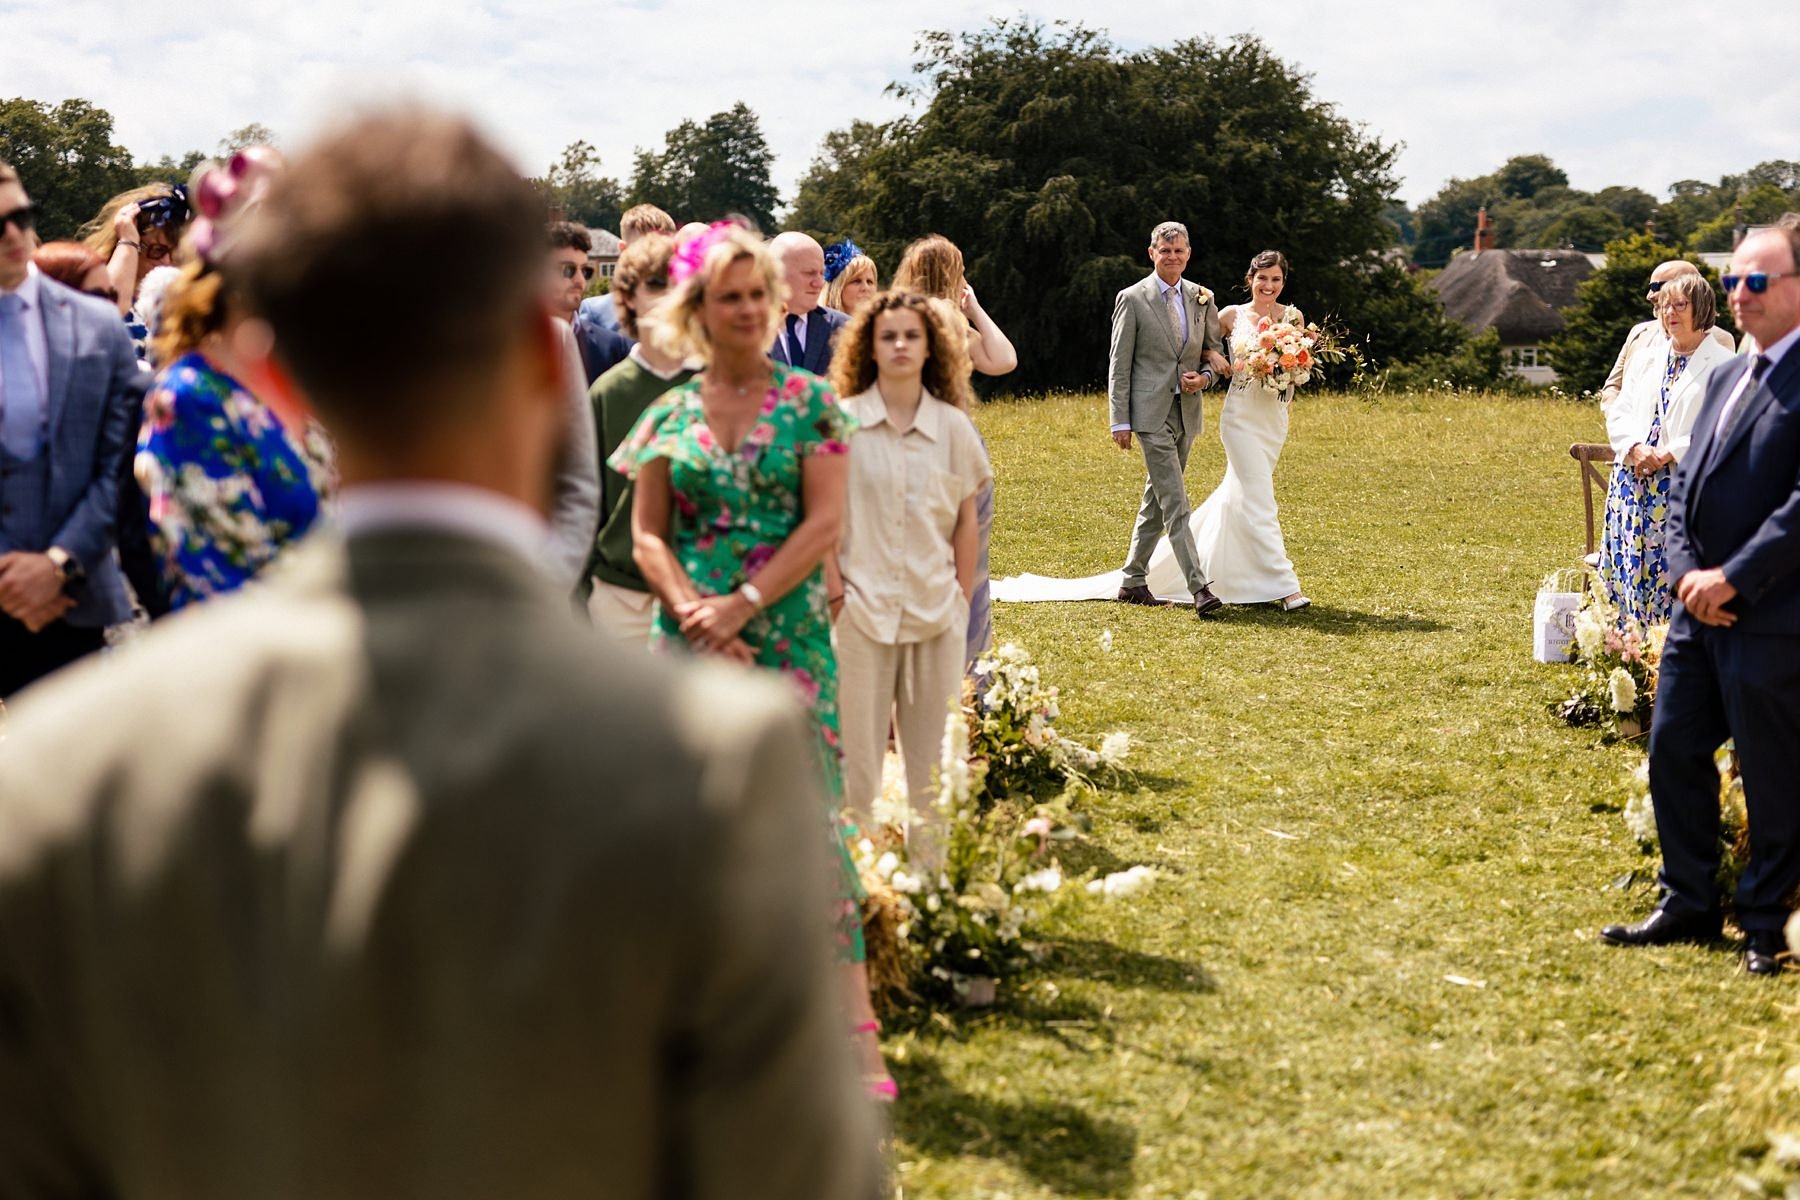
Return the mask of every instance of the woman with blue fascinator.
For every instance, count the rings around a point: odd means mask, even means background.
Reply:
[[[825,247],[824,252],[827,285],[821,301],[827,307],[849,314],[878,291],[878,274],[876,264],[850,239],[846,238]]]

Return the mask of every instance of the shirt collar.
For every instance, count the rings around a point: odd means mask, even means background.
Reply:
[[[1159,275],[1153,274],[1152,278],[1155,280],[1161,293],[1166,296],[1171,290],[1179,292],[1183,280],[1179,278],[1174,284],[1165,283]]]
[[[1797,325],[1774,344],[1766,348],[1762,348],[1758,351],[1770,361],[1770,372],[1779,364],[1783,357],[1792,350],[1796,343],[1800,341],[1800,325]]]
[[[690,368],[685,362],[679,363],[670,371],[666,373],[657,369],[649,363],[641,351],[639,343],[633,343],[629,352],[628,356],[639,368],[656,378],[665,382],[671,381]]]
[[[887,406],[878,383],[851,400],[859,421],[865,427],[889,422]],[[940,410],[942,405],[929,391],[924,390],[911,431],[916,431],[935,442],[940,438],[944,417]]]
[[[33,262],[28,261],[26,276],[16,289],[9,293],[0,293],[18,295],[23,302],[25,311],[32,311],[39,305],[40,282],[38,269]]]
[[[344,486],[337,497],[336,524],[346,538],[394,530],[430,530],[459,534],[502,547],[533,563],[542,563],[551,532],[543,516],[519,501],[482,488],[464,484],[409,480]]]

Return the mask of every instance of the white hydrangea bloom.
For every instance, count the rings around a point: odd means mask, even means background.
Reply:
[[[1611,672],[1608,682],[1611,704],[1615,712],[1628,713],[1635,711],[1638,699],[1636,685],[1629,672],[1622,667],[1617,667]]]
[[[1062,881],[1062,874],[1057,867],[1052,866],[1029,874],[1021,878],[1014,886],[1014,892],[1019,893],[1031,892],[1054,893],[1059,889]]]
[[[1106,735],[1102,741],[1099,752],[1100,759],[1109,766],[1117,767],[1125,760],[1129,753],[1132,745],[1131,735],[1125,731],[1116,731]]]
[[[1633,836],[1641,843],[1647,846],[1654,846],[1657,841],[1657,830],[1654,812],[1650,796],[1646,792],[1632,796],[1626,803],[1622,816]]]
[[[1574,624],[1575,640],[1582,656],[1588,659],[1596,657],[1604,646],[1605,628],[1599,616],[1592,607],[1585,607],[1577,613]]]
[[[1147,888],[1154,879],[1156,873],[1153,868],[1140,864],[1122,872],[1116,872],[1090,882],[1086,887],[1089,893],[1102,895],[1109,898],[1132,895]]]

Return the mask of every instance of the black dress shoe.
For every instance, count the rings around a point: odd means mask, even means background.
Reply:
[[[1222,607],[1224,602],[1214,595],[1207,586],[1203,586],[1200,590],[1194,594],[1194,605],[1197,616],[1203,617]]]
[[[1746,933],[1744,956],[1744,967],[1749,974],[1763,976],[1778,976],[1784,971],[1784,961],[1788,956],[1784,936],[1777,930],[1757,930]]]
[[[1721,919],[1717,916],[1683,916],[1670,914],[1665,907],[1659,907],[1645,920],[1633,925],[1614,924],[1602,928],[1599,935],[1602,940],[1611,944],[1625,946],[1640,946],[1661,945],[1682,942],[1706,942],[1716,940],[1721,934]]]
[[[1121,586],[1116,600],[1125,603],[1153,607],[1167,606],[1169,602],[1158,598],[1145,585]]]

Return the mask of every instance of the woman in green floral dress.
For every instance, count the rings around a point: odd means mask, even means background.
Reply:
[[[854,833],[843,825],[836,670],[822,562],[837,540],[846,489],[850,419],[827,384],[807,372],[772,362],[767,353],[781,309],[781,284],[763,244],[734,226],[718,225],[678,249],[669,274],[680,287],[659,310],[657,335],[679,353],[700,355],[708,364],[692,381],[667,393],[648,409],[609,463],[636,482],[633,516],[634,554],[658,602],[652,646],[682,647],[776,670],[789,679],[814,716],[828,805],[827,826],[839,877],[834,915],[839,957],[845,963],[856,1030],[873,1033],[859,912],[862,890],[844,838]],[[884,1069],[871,1072],[870,1093],[889,1098],[894,1088]],[[880,1067],[879,1048],[870,1037],[865,1052]]]

